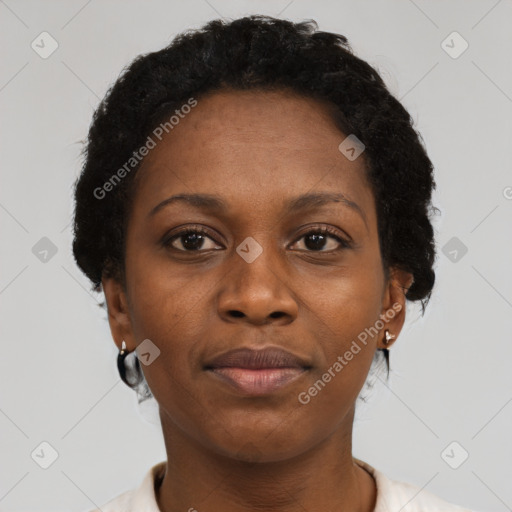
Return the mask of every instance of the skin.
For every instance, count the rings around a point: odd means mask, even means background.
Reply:
[[[364,153],[351,162],[337,148],[345,137],[331,119],[326,104],[285,91],[272,92],[223,90],[200,98],[196,107],[147,155],[137,175],[137,187],[126,233],[126,283],[105,276],[102,282],[107,303],[112,336],[119,349],[124,339],[130,352],[147,337],[160,349],[160,356],[142,369],[159,407],[168,461],[162,484],[155,490],[161,511],[243,512],[251,510],[279,510],[285,512],[328,510],[373,511],[377,492],[373,477],[354,462],[352,455],[352,431],[356,399],[365,381],[376,349],[382,348],[385,328],[398,337],[405,319],[405,294],[413,275],[393,269],[386,281],[379,247],[375,201],[365,175]],[[278,345],[311,362],[312,368],[277,392],[261,397],[242,396],[203,370],[203,363],[224,351],[241,346],[260,347]],[[374,324],[396,303],[402,307],[357,354],[306,406],[298,401],[299,392],[307,391],[350,346],[360,333]],[[172,203],[148,218],[149,212],[163,200],[176,193],[205,193],[219,195],[228,204],[226,212],[201,210],[183,202]],[[291,213],[284,208],[287,200],[311,192],[341,193],[361,207],[362,215],[339,201]],[[179,236],[166,248],[161,241],[181,228],[199,226],[210,230],[202,244]],[[353,242],[347,249],[329,234],[319,247],[311,243],[313,228],[331,226],[340,237]],[[235,249],[248,237],[254,238],[264,251],[250,264]]]

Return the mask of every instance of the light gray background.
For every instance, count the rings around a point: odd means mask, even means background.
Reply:
[[[89,292],[89,284],[74,263],[71,252],[72,185],[80,170],[80,140],[86,136],[93,110],[122,69],[138,54],[161,49],[178,33],[220,16],[233,18],[252,13],[268,14],[293,20],[316,19],[320,29],[345,34],[357,54],[378,68],[387,84],[413,116],[435,166],[438,189],[433,202],[444,212],[436,221],[438,251],[436,289],[423,319],[417,307],[409,307],[406,326],[391,351],[392,375],[389,387],[379,380],[369,403],[359,410],[354,433],[354,454],[394,478],[414,483],[450,501],[481,511],[512,511],[511,463],[512,383],[510,367],[512,358],[512,170],[510,153],[512,136],[512,1],[470,1],[255,1],[193,0],[188,2],[140,1],[0,1],[0,36],[3,63],[0,72],[0,104],[2,121],[0,215],[2,239],[0,285],[1,334],[0,379],[0,511],[84,511],[99,506],[125,490],[136,487],[148,469],[166,456],[154,409],[140,411],[134,393],[120,381],[115,364],[117,352],[97,296]],[[30,456],[43,440],[55,448],[59,458],[47,469],[42,469]],[[49,31],[60,47],[44,60],[30,46],[42,31]],[[470,45],[457,59],[447,54],[441,43],[456,30]],[[42,237],[47,236],[58,250],[45,264],[31,250]],[[440,455],[453,440],[461,446],[449,453],[454,461],[466,450],[470,457],[455,470]],[[454,261],[442,252],[448,242],[466,245],[467,253]]]

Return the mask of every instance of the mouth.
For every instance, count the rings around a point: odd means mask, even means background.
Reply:
[[[228,385],[239,393],[246,396],[262,396],[276,392],[299,378],[311,368],[310,364],[303,359],[277,347],[256,350],[248,348],[242,348],[226,352],[217,357],[204,366],[204,370],[216,379]]]

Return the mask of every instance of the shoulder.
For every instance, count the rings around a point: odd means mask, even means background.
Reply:
[[[88,511],[91,512],[127,512],[131,510],[131,504],[134,492],[134,490],[130,490],[123,493],[112,499],[103,505],[99,508]]]
[[[448,502],[436,495],[415,485],[404,482],[388,479],[387,492],[382,499],[388,504],[389,511],[395,510],[399,503],[401,512],[476,512],[458,505]]]
[[[356,463],[362,467],[372,475],[376,481],[377,491],[376,505],[374,512],[393,512],[399,510],[402,512],[476,512],[476,511],[451,503],[430,492],[415,485],[406,482],[394,480],[390,478],[367,463],[358,459],[354,459]]]
[[[157,504],[155,490],[155,483],[157,479],[161,478],[165,471],[166,461],[163,461],[156,464],[148,470],[139,486],[135,489],[128,490],[119,495],[100,507],[87,512],[160,512]]]

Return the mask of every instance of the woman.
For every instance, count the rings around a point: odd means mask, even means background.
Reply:
[[[168,460],[151,467],[140,486],[112,499],[101,511],[285,511],[346,510],[362,512],[467,511],[412,485],[392,480],[352,454],[352,430],[356,402],[370,371],[384,359],[389,369],[389,348],[396,341],[404,323],[406,301],[420,301],[424,312],[434,285],[435,244],[430,220],[434,170],[407,111],[389,92],[376,70],[353,54],[345,36],[317,31],[315,22],[296,23],[262,16],[251,16],[228,23],[215,19],[200,30],[183,33],[163,50],[138,57],[119,78],[96,111],[89,135],[84,166],[76,185],[74,257],[82,270],[105,296],[111,332],[119,351],[119,375],[144,398],[155,396],[158,406]]]

